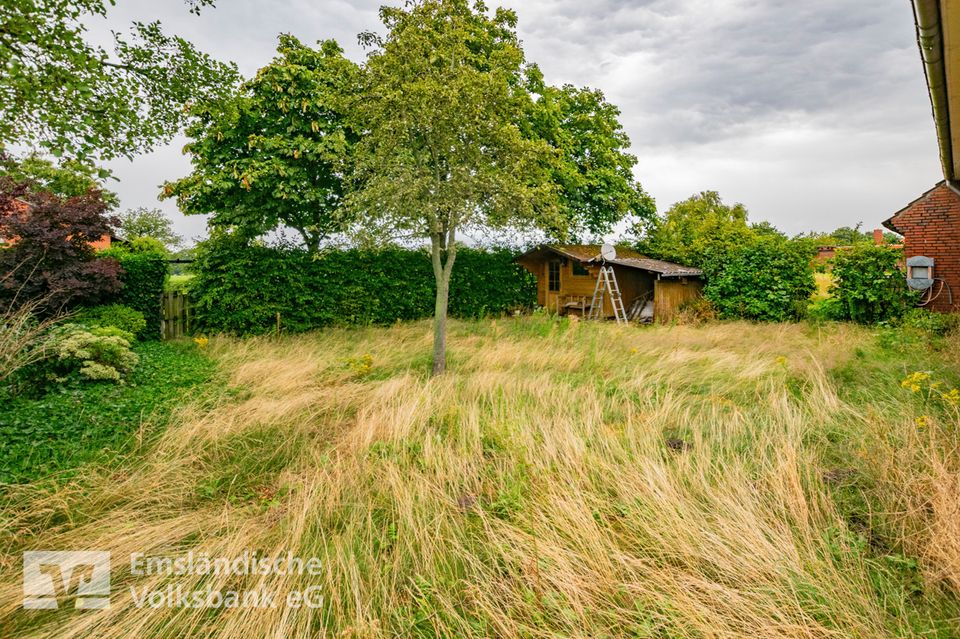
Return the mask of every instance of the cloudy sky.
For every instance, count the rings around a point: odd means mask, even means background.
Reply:
[[[913,26],[910,2],[896,0],[500,0],[519,14],[519,29],[528,59],[539,63],[551,84],[570,83],[600,88],[619,108],[639,162],[635,174],[662,210],[700,190],[718,190],[726,201],[745,203],[753,221],[767,220],[790,233],[862,223],[871,229],[940,179],[935,136]],[[161,20],[167,31],[180,34],[221,59],[235,61],[246,77],[272,58],[278,33],[289,32],[306,42],[335,37],[358,62],[365,55],[356,40],[357,32],[379,28],[377,10],[383,0],[224,0],[195,17],[178,1],[126,0],[94,26],[94,36],[125,28],[133,20]],[[190,238],[204,235],[204,220],[180,215],[173,202],[156,203],[159,183],[189,173],[189,162],[180,152],[184,138],[150,154],[112,164],[123,206],[160,206],[174,218],[178,229]]]

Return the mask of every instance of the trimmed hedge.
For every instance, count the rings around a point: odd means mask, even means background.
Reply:
[[[250,245],[232,238],[219,238],[200,245],[192,269],[197,276],[189,283],[195,328],[203,331],[258,335],[276,330],[278,312],[283,330],[300,332],[335,324],[386,324],[429,317],[434,313],[435,285],[430,258],[426,251],[389,248],[373,251],[358,250],[331,251],[315,257],[301,250]],[[456,317],[477,317],[500,314],[536,305],[536,279],[512,260],[516,255],[506,250],[485,251],[460,247],[452,274],[449,313]]]
[[[166,255],[156,252],[134,253],[122,247],[115,247],[102,252],[101,255],[113,257],[118,260],[122,271],[120,278],[123,285],[121,290],[112,301],[125,305],[143,314],[147,327],[142,333],[143,339],[160,339],[162,312],[162,299],[168,267]]]

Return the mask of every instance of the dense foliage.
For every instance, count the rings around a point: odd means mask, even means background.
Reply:
[[[800,319],[804,315],[810,296],[816,288],[811,263],[814,253],[810,242],[789,240],[772,235],[763,235],[745,243],[720,251],[715,251],[703,266],[706,282],[704,294],[712,303],[722,318],[738,318],[765,321],[782,321]]]
[[[141,313],[146,321],[146,327],[138,336],[147,339],[156,339],[160,337],[162,314],[162,297],[168,269],[167,258],[165,254],[157,251],[135,252],[121,246],[117,246],[101,253],[118,261],[122,272],[120,279],[123,287],[111,300],[127,306]]]
[[[655,203],[636,180],[633,173],[637,158],[628,152],[630,140],[619,120],[621,110],[607,101],[602,91],[568,85],[557,87],[546,85],[538,69],[533,66],[527,73],[530,90],[535,100],[531,110],[529,135],[547,142],[556,151],[549,162],[552,179],[557,186],[563,222],[560,230],[567,234],[566,240],[577,241],[589,235],[598,236],[608,234],[617,223],[627,217],[646,222],[652,219],[656,212]]]
[[[177,249],[183,242],[183,238],[174,231],[172,221],[162,210],[155,208],[138,207],[126,211],[118,215],[120,231],[124,239],[128,241],[139,240],[146,238],[151,238],[157,241],[166,249],[171,251]]]
[[[143,313],[127,306],[120,304],[108,304],[84,309],[72,317],[72,321],[91,327],[115,327],[136,337],[142,336],[145,331],[147,324]]]
[[[176,197],[180,207],[186,214],[213,214],[209,221],[214,227],[231,228],[253,238],[283,225],[298,232],[306,248],[315,252],[329,235],[343,230],[348,225],[340,210],[351,149],[357,137],[347,122],[348,100],[358,92],[360,68],[344,57],[342,49],[333,40],[322,42],[316,50],[302,44],[293,36],[281,34],[277,57],[243,85],[236,94],[217,102],[199,102],[192,110],[193,120],[187,132],[193,141],[186,147],[194,162],[192,175],[164,186],[164,197]]]
[[[127,449],[145,419],[160,425],[167,418],[173,405],[181,402],[190,391],[210,379],[214,372],[214,364],[193,345],[168,342],[139,343],[133,349],[140,362],[122,385],[71,379],[55,390],[40,396],[8,396],[9,388],[0,387],[0,399],[4,407],[0,414],[0,482],[19,482],[28,481]]]
[[[220,238],[201,245],[194,268],[197,274],[190,284],[196,325],[202,330],[242,333],[263,333],[276,330],[278,313],[282,329],[297,332],[334,324],[387,324],[400,320],[414,320],[430,316],[433,312],[435,291],[432,285],[430,257],[427,252],[390,248],[372,251],[354,250],[325,252],[314,258],[301,249],[281,249],[249,244],[232,238]],[[455,271],[451,284],[450,313],[456,316],[467,317],[505,313],[517,308],[532,307],[536,302],[536,286],[534,278],[514,262],[512,252],[460,248],[460,269]]]
[[[689,266],[702,267],[714,254],[718,255],[734,249],[760,235],[767,234],[764,227],[752,229],[747,222],[747,211],[742,204],[725,205],[717,192],[706,191],[674,204],[666,213],[636,227],[636,231],[642,235],[637,246],[638,250],[647,255]]]
[[[905,276],[899,264],[903,253],[885,246],[862,243],[837,253],[833,262],[834,284],[830,290],[836,303],[832,307],[837,318],[864,323],[872,323],[897,319],[907,311],[914,297],[906,285]]]
[[[104,169],[98,168],[89,163],[74,159],[66,159],[55,162],[36,153],[28,154],[22,157],[13,156],[0,149],[0,176],[8,178],[13,182],[24,185],[29,192],[46,192],[61,198],[66,198],[84,195],[93,189],[99,191],[100,196],[109,209],[113,209],[119,202],[118,196],[105,188],[105,182],[110,176],[110,172]]]
[[[95,304],[120,290],[119,267],[115,259],[97,255],[90,244],[110,232],[114,220],[106,215],[107,208],[98,191],[91,190],[82,195],[64,198],[45,192],[30,192],[26,185],[13,183],[6,178],[0,178],[0,211],[11,212],[4,216],[0,225],[0,237],[15,239],[12,244],[0,250],[0,307],[6,308],[43,299],[47,314],[81,304]],[[29,196],[29,205],[19,198]]]
[[[53,352],[49,362],[50,381],[64,382],[70,374],[77,373],[83,380],[119,382],[138,364],[139,358],[131,351],[134,335],[111,326],[99,327],[91,327],[75,324],[67,324],[53,331],[50,340]]]
[[[186,117],[183,107],[189,102],[218,94],[234,85],[235,68],[215,61],[182,38],[164,34],[158,22],[132,24],[128,35],[114,31],[112,53],[94,43],[86,34],[90,20],[105,17],[114,0],[5,0],[0,6],[0,138],[0,147],[9,144],[44,147],[53,153],[104,158],[131,156],[173,137]],[[202,0],[191,5],[211,4],[208,0]]]

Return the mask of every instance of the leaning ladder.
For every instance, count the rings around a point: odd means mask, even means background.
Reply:
[[[620,291],[613,268],[609,266],[602,266],[599,273],[590,309],[588,319],[601,319],[603,314],[603,308],[606,296],[609,295],[617,324],[627,324],[627,318]]]

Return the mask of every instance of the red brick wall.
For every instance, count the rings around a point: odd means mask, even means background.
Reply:
[[[960,311],[960,196],[944,183],[939,185],[891,219],[890,223],[904,236],[904,249],[905,257],[921,256],[932,257],[935,261],[933,277],[945,280],[952,290],[953,304],[949,303],[949,296],[946,290],[927,308],[940,311]],[[938,283],[934,290],[940,288]]]

